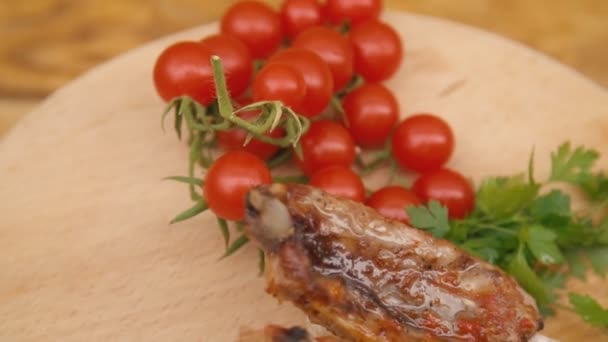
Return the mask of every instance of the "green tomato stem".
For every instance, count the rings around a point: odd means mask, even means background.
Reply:
[[[289,148],[287,148],[282,150],[266,163],[268,167],[272,169],[281,165],[286,162],[290,161],[292,158],[292,150]]]
[[[219,112],[221,116],[225,118],[230,120],[234,116],[232,103],[228,92],[223,67],[221,60],[218,56],[215,55],[211,57],[211,62],[214,78],[217,99]]]
[[[308,179],[306,176],[300,175],[294,175],[292,176],[279,176],[273,177],[273,182],[278,183],[291,183],[304,184],[308,183]]]

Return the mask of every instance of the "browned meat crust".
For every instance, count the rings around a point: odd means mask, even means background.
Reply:
[[[280,300],[290,301],[307,313],[313,322],[323,325],[336,335],[350,341],[528,341],[542,326],[542,321],[533,299],[521,289],[513,279],[496,267],[471,256],[445,240],[439,240],[424,232],[382,217],[374,210],[356,202],[336,198],[309,186],[275,184],[256,188],[249,193],[247,200],[247,235],[263,248],[267,257],[267,291]]]
[[[302,328],[298,327],[284,328],[279,326],[273,325],[268,325],[264,330],[266,337],[267,342],[312,342],[311,338],[306,330]]]

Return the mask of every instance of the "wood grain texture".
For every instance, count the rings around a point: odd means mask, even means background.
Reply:
[[[80,1],[64,0],[38,0],[34,1],[0,1],[0,70],[0,97],[38,97],[45,96],[84,71],[120,53],[168,33],[205,23],[219,17],[234,1],[168,0],[127,0],[117,1],[95,0]],[[502,34],[541,50],[574,67],[601,83],[608,84],[608,47],[602,43],[608,41],[608,2],[600,0],[539,0],[535,1],[517,0],[466,0],[457,2],[448,0],[384,0],[387,8],[443,17],[479,27]],[[280,0],[265,0],[277,8]]]
[[[281,305],[264,293],[263,279],[257,277],[256,251],[250,247],[226,260],[218,261],[224,247],[213,216],[208,213],[173,227],[166,224],[173,215],[190,204],[185,187],[161,181],[161,177],[185,173],[187,148],[169,132],[162,135],[158,120],[163,106],[149,81],[150,69],[158,53],[173,40],[196,38],[214,31],[217,26],[211,24],[151,43],[98,67],[53,95],[18,123],[0,143],[0,218],[0,341],[233,341],[241,328],[259,328],[268,323],[302,323],[303,316],[288,304]],[[539,176],[547,172],[548,152],[566,139],[599,149],[604,156],[608,155],[608,94],[600,86],[544,56],[496,36],[446,21],[391,12],[385,18],[396,26],[407,45],[405,64],[388,85],[395,90],[404,115],[421,111],[437,112],[452,124],[459,144],[450,165],[478,180],[486,175],[509,174],[525,169],[531,146],[536,147]],[[546,334],[564,341],[596,341],[606,337],[565,312],[547,322]],[[587,283],[572,283],[571,287],[586,291],[608,304],[608,283],[592,276]],[[380,184],[384,177],[365,180],[371,186]],[[602,159],[602,168],[608,168],[608,158]]]
[[[84,1],[58,0],[12,1],[0,1],[0,97],[0,136],[26,111],[21,111],[20,102],[39,100],[83,72],[118,54],[166,34],[205,23],[219,17],[234,0],[211,1],[191,0],[91,0]],[[505,35],[550,55],[564,63],[577,69],[601,84],[608,85],[608,24],[608,1],[600,0],[508,0],[423,0],[385,0],[386,7],[446,18],[476,26]],[[265,0],[276,7],[280,0]]]

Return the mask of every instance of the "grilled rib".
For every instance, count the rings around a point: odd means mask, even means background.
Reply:
[[[312,321],[325,327],[337,336],[349,341],[526,341],[542,328],[542,321],[534,301],[511,277],[496,267],[469,255],[447,241],[436,239],[427,233],[382,217],[374,210],[356,202],[336,198],[310,186],[290,184],[274,184],[256,187],[248,193],[246,207],[247,235],[266,252],[267,291],[281,301],[290,301],[309,315]]]
[[[314,338],[308,331],[300,327],[296,326],[289,328],[282,327],[277,325],[270,324],[264,328],[265,342],[340,342],[336,338],[328,336],[318,337]]]
[[[267,325],[264,330],[266,337],[266,342],[311,342],[312,340],[308,333],[305,329],[298,327],[285,328],[280,326],[274,325]]]

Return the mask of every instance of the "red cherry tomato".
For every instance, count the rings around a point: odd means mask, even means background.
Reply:
[[[251,78],[253,74],[253,58],[248,48],[239,40],[227,34],[217,34],[205,38],[201,40],[202,44],[209,48],[210,51],[221,58],[227,83],[227,86],[231,96],[237,97],[243,94],[250,84]]]
[[[352,29],[349,36],[354,47],[355,65],[355,72],[359,74],[368,82],[376,82],[385,80],[391,77],[397,70],[401,63],[403,55],[403,49],[401,39],[395,30],[390,26],[384,23],[377,21],[369,21],[357,26]]]
[[[355,159],[356,154],[354,142],[349,132],[341,125],[335,122],[328,120],[320,120],[312,123],[308,131],[302,137],[300,141],[303,154],[303,159],[295,157],[296,163],[303,172],[309,176],[313,174],[317,171],[332,165],[339,165],[345,167],[350,167]]]
[[[421,200],[426,203],[431,200],[437,200],[448,208],[450,218],[460,219],[465,217],[473,211],[475,196],[474,191],[469,181],[459,173],[448,169],[440,169],[429,173],[421,175],[415,182],[412,189]]]
[[[325,7],[325,14],[332,23],[340,24],[346,21],[355,24],[368,20],[378,18],[382,8],[382,0],[327,0]]]
[[[246,193],[253,187],[262,184],[270,184],[272,180],[270,171],[262,160],[247,152],[241,151],[233,151],[225,154],[216,160],[209,169],[205,177],[204,184],[204,196],[210,209],[219,217],[229,220],[241,220],[244,216],[244,205]]]
[[[359,202],[363,202],[365,198],[365,190],[364,185],[359,175],[358,175],[349,168],[341,166],[330,166],[314,173],[310,180],[309,184],[318,188],[334,196],[346,198]]]
[[[307,92],[305,80],[300,72],[291,66],[284,64],[269,63],[263,67],[254,79],[253,88],[253,97],[255,102],[264,100],[273,101],[282,101],[286,106],[293,107],[298,107],[302,102]]]
[[[426,172],[438,169],[444,165],[449,159],[452,154],[454,147],[454,139],[452,131],[449,125],[443,120],[436,116],[428,114],[419,114],[410,117],[401,122],[395,130],[392,140],[392,152],[394,157],[403,169],[409,169],[421,172]]]
[[[397,220],[409,225],[409,217],[405,209],[408,206],[421,204],[420,200],[415,193],[401,186],[387,186],[376,191],[369,197],[366,203],[369,206],[377,210],[382,215],[387,218]]]
[[[235,128],[224,131],[217,131],[217,141],[224,151],[243,150],[252,154],[264,160],[267,160],[277,152],[279,148],[278,146],[263,142],[255,138],[250,141],[247,145],[243,146],[247,135],[247,131],[242,129]],[[255,111],[238,112],[239,117],[248,120],[254,119],[259,113]],[[266,134],[270,137],[277,138],[284,136],[284,129],[278,128]]]
[[[322,58],[328,65],[331,71],[334,83],[334,91],[340,90],[346,86],[352,78],[354,73],[354,54],[352,45],[349,40],[338,32],[330,28],[319,26],[308,29],[302,33],[293,41],[293,46],[306,49],[314,52]]]
[[[317,0],[285,0],[283,3],[280,11],[283,27],[287,36],[293,38],[303,31],[310,27],[322,24],[322,9]]]
[[[170,46],[163,51],[157,59],[154,67],[153,76],[156,89],[161,98],[169,102],[173,97],[184,96],[190,96],[205,107],[215,99],[215,89],[212,70],[210,60],[212,53],[208,48],[197,42],[179,42]]]
[[[303,75],[306,86],[306,94],[300,106],[293,107],[298,113],[309,117],[313,117],[321,113],[328,105],[333,93],[333,81],[329,67],[321,58],[311,51],[297,48],[291,48],[280,52],[272,57],[268,63],[273,64],[279,63],[288,65],[299,71]]]
[[[376,83],[367,83],[357,88],[346,96],[343,100],[343,106],[348,122],[348,128],[357,144],[363,147],[375,147],[382,146],[388,137],[399,116],[399,106],[397,101],[392,92],[384,86]]]
[[[221,32],[232,35],[243,42],[250,50],[254,58],[262,58],[267,56],[274,52],[279,46],[283,38],[280,15],[269,6],[261,2],[255,1],[240,1],[231,6],[224,15],[221,20]]]

